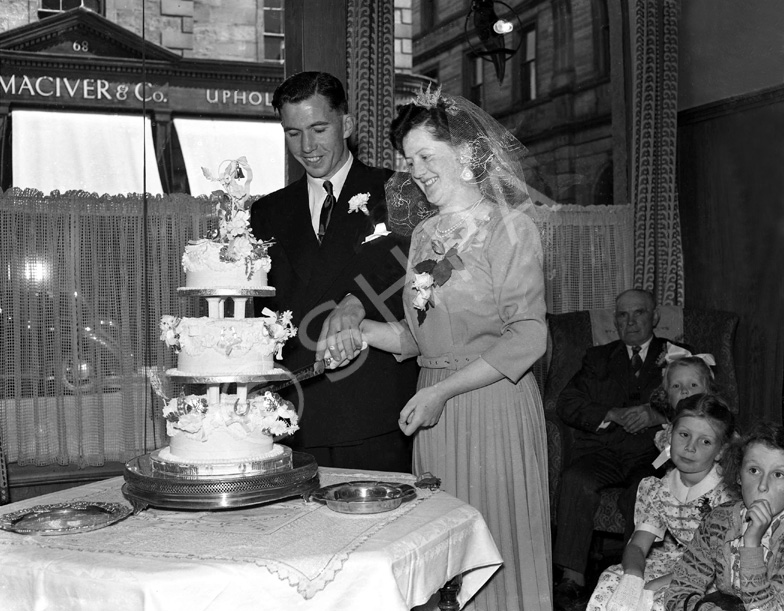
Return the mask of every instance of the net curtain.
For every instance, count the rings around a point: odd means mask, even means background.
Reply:
[[[3,276],[0,286],[0,345],[0,432],[7,460],[24,465],[73,464],[99,467],[107,461],[124,461],[164,444],[165,430],[160,415],[161,400],[151,393],[148,378],[149,367],[173,368],[174,355],[158,340],[158,321],[162,314],[198,315],[191,300],[177,299],[177,287],[185,284],[180,259],[187,240],[203,235],[215,222],[208,199],[179,195],[151,198],[145,203],[140,195],[96,197],[79,191],[45,197],[39,191],[12,189],[0,196],[0,267]]]
[[[634,211],[634,286],[650,290],[654,293],[659,303],[684,306],[685,288],[683,253],[676,184],[676,164],[678,48],[678,0],[637,0],[635,6],[635,73],[632,187]]]

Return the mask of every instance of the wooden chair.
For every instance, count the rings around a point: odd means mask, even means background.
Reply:
[[[549,480],[552,523],[556,524],[556,513],[561,473],[565,465],[569,465],[572,440],[572,429],[560,420],[556,412],[558,396],[580,367],[586,349],[595,344],[596,329],[592,328],[597,319],[611,320],[612,310],[601,311],[601,318],[588,310],[548,316],[550,359],[547,370],[543,400],[546,419],[549,462]],[[713,373],[722,395],[729,403],[733,411],[738,411],[738,392],[733,353],[735,333],[739,319],[735,313],[711,310],[697,310],[683,309],[673,306],[663,306],[662,320],[667,309],[668,320],[682,320],[682,334],[680,324],[654,330],[658,336],[683,342],[700,352],[713,354],[717,364]],[[602,492],[600,506],[594,516],[594,529],[598,531],[624,534],[624,520],[616,505],[622,488],[609,488]]]

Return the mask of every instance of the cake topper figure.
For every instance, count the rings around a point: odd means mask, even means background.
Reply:
[[[223,189],[213,191],[209,197],[216,203],[216,211],[219,217],[219,227],[208,235],[207,240],[222,244],[220,255],[220,261],[234,262],[244,260],[248,279],[254,275],[254,261],[261,260],[265,272],[269,271],[271,262],[267,252],[272,241],[257,240],[253,235],[249,224],[251,199],[249,190],[253,174],[245,156],[235,159],[221,162],[217,174],[202,166],[202,172],[208,180],[219,183]]]

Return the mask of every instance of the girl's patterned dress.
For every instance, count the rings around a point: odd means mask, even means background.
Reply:
[[[679,470],[673,469],[660,479],[653,477],[643,478],[638,489],[635,510],[635,529],[650,532],[656,536],[656,540],[646,559],[644,581],[649,581],[672,572],[675,564],[683,553],[685,545],[689,543],[702,519],[711,509],[732,499],[721,478],[715,465],[710,473],[698,484],[690,488],[682,484]],[[603,572],[585,611],[603,611],[612,594],[617,587],[623,574],[622,566],[618,564],[610,567]],[[658,607],[662,589],[654,597],[654,608]]]

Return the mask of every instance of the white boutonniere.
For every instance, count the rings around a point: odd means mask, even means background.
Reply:
[[[379,223],[375,225],[374,232],[366,237],[362,243],[364,244],[378,238],[389,235],[392,231],[387,230],[385,223]]]
[[[370,193],[361,193],[353,196],[349,201],[349,213],[357,212],[358,211],[362,211],[366,216],[369,215],[369,211],[367,205],[370,195]]]

